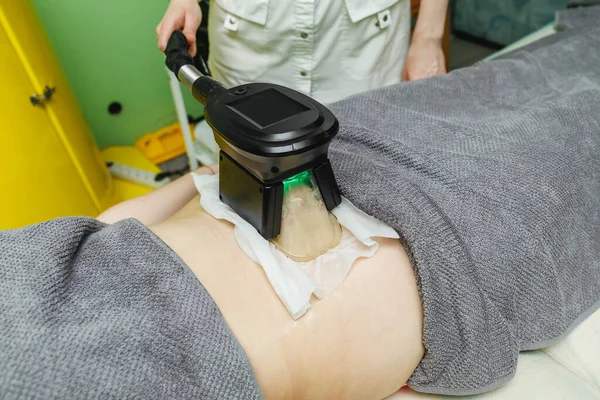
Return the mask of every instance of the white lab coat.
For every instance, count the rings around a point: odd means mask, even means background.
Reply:
[[[212,0],[209,15],[209,31],[210,53],[208,64],[214,77],[228,86],[234,86],[250,82],[266,82],[279,84],[298,90],[324,103],[329,103],[359,92],[400,82],[402,68],[409,44],[410,28],[410,0]]]

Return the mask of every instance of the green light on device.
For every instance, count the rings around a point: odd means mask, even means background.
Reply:
[[[312,188],[311,171],[309,170],[297,174],[283,181],[284,191],[284,195],[292,188],[300,185],[304,185]]]

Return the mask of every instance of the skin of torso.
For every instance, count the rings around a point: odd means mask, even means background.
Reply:
[[[204,211],[197,197],[171,218],[149,228],[176,252],[189,267],[213,298],[229,326],[248,356],[265,399],[381,399],[395,392],[408,379],[423,356],[422,335],[422,308],[412,267],[404,249],[398,240],[386,239],[379,240],[380,246],[374,257],[358,259],[342,284],[323,300],[313,300],[311,309],[299,320],[293,320],[273,290],[262,268],[245,255],[236,242],[231,224],[214,218]]]

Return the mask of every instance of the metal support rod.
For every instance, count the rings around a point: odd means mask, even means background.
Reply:
[[[195,154],[192,136],[190,128],[184,101],[182,95],[181,86],[177,78],[174,73],[167,69],[167,72],[169,76],[170,85],[173,98],[179,121],[183,134],[190,170],[193,171],[197,169],[199,165]]]

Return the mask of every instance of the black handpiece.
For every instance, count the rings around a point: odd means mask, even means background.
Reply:
[[[220,149],[219,160],[219,198],[259,231],[264,238],[271,239],[279,235],[281,226],[283,191],[283,182],[304,171],[311,171],[327,209],[331,210],[341,204],[341,195],[327,155],[330,142],[338,132],[339,124],[333,113],[320,103],[306,95],[292,89],[270,83],[249,83],[228,89],[212,78],[204,75],[193,65],[193,60],[188,51],[188,44],[182,32],[178,31],[171,36],[165,52],[167,57],[166,64],[191,91],[195,98],[205,105],[204,116],[214,133],[215,139]]]

